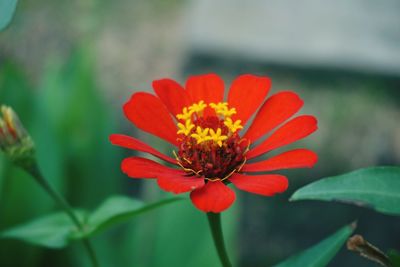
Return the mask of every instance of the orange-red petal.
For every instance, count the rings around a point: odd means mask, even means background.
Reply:
[[[173,164],[176,164],[176,160],[163,154],[145,143],[135,138],[129,136],[118,134],[113,134],[109,137],[111,144],[127,148],[134,150],[148,153]]]
[[[170,175],[180,175],[185,173],[182,170],[169,168],[149,159],[138,157],[130,157],[124,159],[121,164],[121,168],[123,172],[127,175],[132,178],[158,178],[161,176],[169,174]]]
[[[221,181],[209,181],[202,187],[191,192],[190,196],[193,203],[195,207],[204,212],[209,212],[218,213],[223,211],[230,207],[234,202],[236,197],[234,191],[232,190]]]
[[[187,192],[189,192],[203,187],[205,183],[204,179],[200,177],[191,176],[187,176],[183,171],[182,174],[177,175],[177,174],[166,173],[159,176],[157,180],[157,182],[160,188],[166,191],[176,194]]]
[[[251,176],[237,173],[229,177],[229,181],[233,183],[238,189],[252,193],[259,194],[265,196],[272,196],[277,193],[282,193],[287,189],[288,185],[288,181],[285,176],[276,174],[258,175]]]
[[[277,170],[281,169],[298,168],[310,168],[314,166],[318,160],[317,154],[310,150],[306,149],[296,149],[294,150],[288,151],[275,156],[263,161],[257,162],[255,163],[245,164],[242,169],[243,172],[257,172]]]
[[[241,124],[244,125],[247,121],[263,102],[269,91],[271,86],[271,82],[269,78],[265,77],[256,76],[254,75],[246,74],[240,76],[234,80],[231,87],[228,95],[228,99],[229,107],[233,107],[236,108],[237,113],[231,117],[234,120],[242,120]]]
[[[217,103],[222,101],[224,96],[224,83],[222,79],[218,75],[214,74],[207,74],[203,75],[198,75],[189,77],[186,83],[186,90],[193,103],[196,103],[202,100],[206,103]]]
[[[132,95],[131,99],[124,105],[123,109],[126,116],[132,123],[142,130],[164,139],[172,144],[177,145],[177,137],[176,133],[177,129],[175,124],[172,119],[167,109],[158,97],[144,92],[140,92]]]
[[[253,142],[255,141],[291,117],[300,110],[303,105],[303,102],[297,94],[293,92],[288,91],[284,91],[273,95],[267,99],[258,112],[255,118],[250,127],[243,137]]]
[[[299,140],[309,135],[317,130],[317,121],[315,117],[310,115],[303,115],[295,118],[291,120],[279,128],[270,136],[259,145],[249,151],[246,155],[247,159],[250,159],[260,155],[268,152],[274,149],[290,144]]]
[[[176,115],[182,113],[182,109],[187,106],[191,105],[191,101],[184,88],[179,84],[175,81],[170,79],[162,79],[153,81],[152,85],[154,90],[157,95],[165,105],[171,114]]]

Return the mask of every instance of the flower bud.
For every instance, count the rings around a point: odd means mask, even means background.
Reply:
[[[1,110],[0,121],[0,148],[11,161],[15,164],[23,168],[31,168],[31,167],[35,160],[34,153],[35,155],[35,148],[33,140],[23,126],[19,119],[17,115],[12,108],[2,105],[0,109]]]

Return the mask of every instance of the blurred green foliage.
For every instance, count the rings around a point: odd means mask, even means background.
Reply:
[[[398,251],[394,250],[390,250],[388,253],[389,258],[393,264],[394,266],[395,267],[400,267],[400,253]]]
[[[128,151],[109,145],[108,134],[119,132],[115,118],[120,111],[111,110],[105,102],[96,83],[95,70],[96,63],[88,46],[76,48],[65,63],[58,57],[50,58],[43,72],[43,76],[38,85],[31,81],[23,69],[10,62],[5,62],[0,65],[0,102],[12,106],[17,112],[36,143],[38,160],[45,176],[68,200],[74,207],[91,208],[97,206],[107,197],[116,193],[127,193],[131,190],[130,186],[138,186],[139,182],[128,184],[128,178],[120,173],[119,164]],[[107,232],[94,239],[93,243],[103,266],[213,266],[219,263],[208,228],[206,216],[194,208],[188,199],[144,215],[130,223]],[[37,184],[27,175],[9,164],[6,159],[0,158],[0,231],[44,215],[55,208],[51,200]],[[88,266],[88,262],[80,244],[76,243],[61,252],[34,247],[14,240],[0,240],[0,266]],[[230,254],[233,258],[235,254],[234,238],[238,220],[237,210],[234,208],[223,214],[224,229]],[[170,195],[161,192],[154,183],[148,182],[142,186],[143,198],[147,201],[160,199]]]

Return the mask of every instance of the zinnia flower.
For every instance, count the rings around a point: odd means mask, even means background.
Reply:
[[[174,146],[173,157],[167,156],[143,142],[130,136],[116,134],[110,135],[110,141],[116,145],[148,153],[176,167],[165,166],[152,160],[140,157],[131,157],[124,159],[121,165],[122,171],[132,178],[156,178],[160,189],[177,194],[190,192],[190,197],[195,207],[202,211],[218,213],[230,207],[235,199],[235,192],[227,185],[231,183],[240,190],[267,196],[283,192],[288,188],[288,182],[285,176],[277,174],[266,174],[266,172],[282,169],[312,167],[317,161],[317,154],[305,148],[291,150],[266,159],[256,161],[256,158],[276,149],[300,140],[317,130],[317,119],[309,115],[301,115],[287,121],[302,108],[303,102],[296,93],[289,91],[278,92],[266,99],[271,86],[270,78],[251,75],[241,75],[234,80],[228,93],[226,102],[224,99],[224,83],[220,77],[214,74],[189,77],[184,88],[176,82],[170,79],[157,80],[152,83],[155,95],[144,92],[136,92],[123,107],[126,117],[138,128],[167,141]],[[256,114],[249,127],[245,127],[255,112]],[[266,137],[275,127],[277,129]]]

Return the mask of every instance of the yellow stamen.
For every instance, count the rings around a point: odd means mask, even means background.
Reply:
[[[207,107],[207,103],[206,105],[203,100],[200,101],[190,106],[189,105],[189,110],[192,112],[200,113],[201,112]]]
[[[177,114],[176,116],[178,119],[185,120],[185,121],[191,118],[191,115],[195,112],[191,110],[189,110],[189,112],[187,107],[184,107],[182,111],[182,114]]]
[[[231,118],[227,117],[224,122],[224,125],[227,126],[232,133],[236,132],[238,129],[242,129],[244,127],[241,124],[241,120],[236,120],[234,123],[233,120]]]
[[[196,133],[191,134],[191,137],[195,138],[197,140],[197,144],[199,144],[205,141],[206,141],[210,140],[210,136],[208,136],[208,134],[210,130],[209,128],[202,129],[200,126],[197,126],[196,131]]]
[[[215,104],[217,103],[210,103],[210,107],[217,111],[218,110],[222,110],[227,109],[227,107],[228,103],[226,102],[218,102],[220,103]]]
[[[216,130],[208,128],[203,129],[203,128],[194,124],[196,117],[194,118],[191,116],[196,113],[198,117],[203,115],[201,114],[206,107],[209,106],[215,110],[216,114],[220,115],[223,120],[224,118],[224,125],[229,129],[230,133],[234,133],[243,127],[241,124],[241,120],[234,121],[230,118],[232,115],[237,113],[235,108],[229,108],[227,102],[223,102],[207,104],[202,100],[197,103],[195,103],[188,107],[184,107],[181,114],[177,114],[176,117],[181,120],[185,120],[185,124],[181,122],[177,124],[178,129],[177,133],[192,137],[196,140],[197,144],[211,140],[216,143],[221,147],[224,141],[228,139],[228,136],[222,134],[222,129],[220,128],[216,129]],[[196,129],[195,131],[192,129]]]
[[[231,115],[236,114],[236,109],[234,108],[228,109],[228,103],[226,102],[220,102],[218,103],[210,103],[210,107],[212,107],[218,115],[222,115],[226,117],[233,116]]]
[[[221,135],[222,133],[221,128],[218,128],[216,132],[212,129],[210,129],[210,139],[217,143],[221,148],[222,145],[222,141],[226,140],[228,137],[225,135]]]
[[[226,117],[229,117],[237,113],[235,108],[233,108],[225,110],[223,115]]]
[[[185,121],[185,125],[181,123],[178,123],[177,125],[179,129],[177,132],[177,134],[183,134],[187,136],[188,136],[191,131],[195,126],[191,121],[192,120],[188,119]]]

